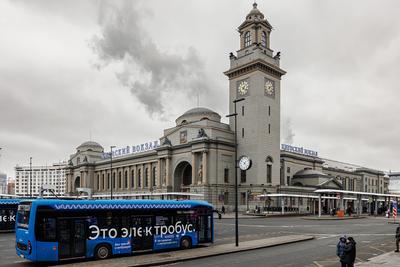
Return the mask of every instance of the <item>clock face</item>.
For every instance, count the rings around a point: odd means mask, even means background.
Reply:
[[[249,82],[247,80],[243,80],[238,83],[238,94],[241,96],[243,96],[247,94],[249,90]]]
[[[248,170],[251,166],[251,160],[250,158],[246,156],[242,156],[239,161],[239,167],[240,169],[246,171],[244,170]]]
[[[274,82],[268,79],[265,79],[264,89],[265,91],[265,95],[269,96],[274,97],[275,93]]]

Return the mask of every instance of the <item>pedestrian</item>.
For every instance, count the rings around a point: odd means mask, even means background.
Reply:
[[[398,226],[396,230],[396,236],[395,234],[396,244],[396,248],[395,252],[399,252],[399,248],[400,236],[400,226]]]
[[[342,267],[344,267],[347,265],[343,262],[344,254],[344,248],[346,244],[346,236],[341,236],[337,245],[336,254],[338,256]]]
[[[344,248],[344,255],[342,260],[345,265],[341,265],[343,266],[348,267],[354,267],[354,263],[356,258],[356,244],[355,240],[351,237],[348,237],[347,240],[346,244]]]
[[[225,208],[226,207],[222,206],[221,210],[224,215],[225,213]]]

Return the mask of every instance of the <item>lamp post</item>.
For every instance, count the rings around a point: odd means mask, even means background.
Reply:
[[[33,194],[32,193],[32,157],[30,157],[30,171],[29,186],[29,194],[31,198]]]
[[[113,152],[113,148],[115,148],[115,146],[110,146],[111,151],[110,154],[110,169],[111,175],[110,180],[111,186],[110,184],[111,191],[110,193],[111,197],[111,201],[113,198],[113,188],[114,182],[112,168],[112,164]]]
[[[236,246],[239,246],[239,242],[238,223],[238,178],[237,176],[238,168],[237,143],[237,115],[236,103],[245,100],[244,98],[239,98],[241,99],[237,99],[233,100],[234,106],[234,113],[232,114],[227,115],[226,117],[234,117],[235,125],[235,175],[235,242]]]

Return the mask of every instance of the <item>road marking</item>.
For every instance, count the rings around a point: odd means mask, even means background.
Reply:
[[[383,253],[386,253],[386,251],[380,249],[372,246],[368,246],[373,249],[374,249]]]
[[[313,263],[319,267],[323,267],[323,265],[320,265],[317,261],[313,261]]]

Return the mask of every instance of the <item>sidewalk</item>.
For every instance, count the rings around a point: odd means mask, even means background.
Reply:
[[[278,217],[292,217],[296,216],[299,217],[303,216],[307,216],[309,214],[299,213],[295,213],[287,212],[283,214],[279,213],[281,212],[267,213],[256,213],[258,214],[253,213],[249,213],[247,214],[239,211],[238,218],[243,219],[255,219],[259,218]],[[222,218],[220,219],[233,219],[235,218],[235,214],[233,211],[232,213],[230,212],[231,213],[222,214]],[[218,219],[218,215],[215,215],[214,218],[217,219]]]
[[[322,215],[321,217],[315,216],[304,217],[301,219],[308,220],[344,220],[359,219],[363,219],[367,217],[365,216],[346,216],[342,217],[326,215]]]
[[[378,256],[371,258],[366,262],[364,262],[356,263],[355,266],[360,267],[369,267],[376,266],[385,267],[389,267],[400,266],[400,253],[390,252],[388,253],[382,254]]]
[[[238,248],[233,244],[209,245],[211,246],[195,248],[187,250],[178,250],[165,252],[151,253],[147,254],[112,258],[107,260],[97,261],[92,260],[79,263],[66,264],[63,266],[76,267],[80,266],[97,267],[117,267],[140,266],[146,266],[172,263],[182,261],[192,260],[194,259],[245,251],[281,245],[315,239],[313,236],[299,235],[287,235],[289,236],[284,236],[248,241],[240,242]]]

